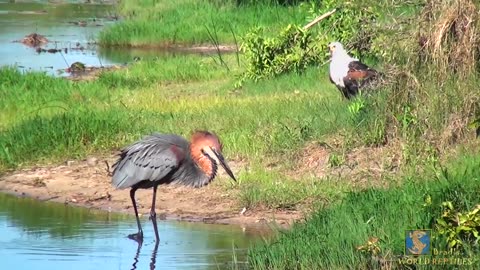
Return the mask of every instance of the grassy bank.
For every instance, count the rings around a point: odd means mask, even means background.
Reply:
[[[262,26],[268,31],[276,31],[288,23],[304,23],[306,19],[306,13],[301,11],[295,6],[284,6],[275,4],[271,1],[260,1],[254,4],[239,4],[235,1],[186,0],[176,1],[143,1],[125,0],[120,3],[119,11],[126,19],[103,31],[98,39],[103,46],[142,46],[149,47],[184,44],[212,44],[216,42],[223,44],[234,44],[238,38],[246,33],[254,26]]]
[[[295,180],[281,172],[297,164],[293,158],[301,147],[313,140],[323,140],[340,129],[347,129],[351,120],[345,105],[325,78],[319,80],[318,75],[327,71],[313,66],[303,74],[291,74],[280,77],[273,81],[264,81],[256,84],[247,82],[240,90],[233,87],[241,68],[237,64],[235,55],[225,56],[229,71],[214,58],[190,55],[164,59],[138,62],[125,70],[105,73],[97,80],[90,82],[73,82],[37,73],[21,73],[10,68],[0,68],[1,81],[0,88],[2,110],[0,114],[1,123],[0,144],[0,167],[2,171],[23,166],[48,162],[61,162],[71,158],[83,158],[88,155],[109,153],[113,149],[117,149],[153,131],[176,133],[188,137],[195,129],[206,129],[216,131],[222,139],[228,159],[241,161],[246,166],[238,172],[241,185],[240,204],[251,207],[264,206],[273,208],[294,207],[300,203],[313,197],[323,198],[330,194],[339,194],[342,190],[335,191],[335,182],[328,183],[329,189],[316,184],[312,176],[300,176]],[[275,170],[266,173],[263,168],[272,162],[280,164]],[[295,194],[290,196],[277,196],[291,192]]]
[[[36,146],[36,141],[28,139],[37,136],[42,139],[42,132],[36,128],[48,130],[55,136],[54,141],[63,136],[61,132],[67,130],[69,126],[81,128],[93,136],[89,141],[96,141],[96,133],[100,134],[100,129],[105,129],[99,121],[98,126],[91,120],[108,118],[111,125],[117,125],[120,129],[104,130],[119,137],[119,130],[138,136],[148,130],[158,130],[166,132],[177,132],[186,136],[194,129],[209,129],[217,131],[222,138],[230,155],[236,158],[258,159],[266,155],[276,155],[293,151],[310,139],[317,138],[337,130],[341,123],[348,122],[348,115],[340,113],[344,106],[336,96],[336,92],[325,82],[319,87],[317,77],[319,70],[313,68],[305,75],[287,75],[274,83],[248,84],[241,90],[233,90],[233,81],[219,74],[210,76],[211,69],[205,68],[187,75],[172,75],[162,83],[160,67],[170,64],[163,61],[138,64],[127,71],[105,74],[95,82],[71,82],[34,73],[23,75],[11,69],[1,69],[2,74],[10,78],[1,91],[8,93],[8,98],[3,99],[5,109],[2,113],[3,126],[2,147],[11,148],[9,158],[14,161],[12,165],[26,161],[36,162],[37,157],[24,154]],[[81,145],[82,141],[66,142],[71,148]],[[180,63],[175,63],[177,72],[184,73]],[[20,117],[17,111],[28,111]],[[43,147],[46,154],[52,150],[47,147]],[[327,102],[327,98],[331,98],[335,102]],[[203,77],[201,82],[198,76]]]
[[[436,220],[441,217],[445,210],[441,202],[451,201],[455,209],[460,212],[471,211],[480,201],[478,190],[480,186],[480,158],[476,156],[462,159],[434,177],[427,179],[417,176],[410,177],[403,186],[386,190],[370,189],[360,192],[351,192],[339,203],[320,210],[307,219],[304,223],[297,224],[289,231],[282,232],[279,236],[251,249],[249,255],[249,261],[254,269],[409,269],[408,266],[403,266],[398,263],[404,253],[405,231],[415,229],[433,229],[432,249],[447,250],[445,236],[440,236]],[[473,263],[460,269],[477,269],[480,264],[478,244],[475,248],[458,249],[458,254],[452,257],[468,257]],[[455,265],[444,265],[441,269],[457,269]],[[434,269],[439,266],[427,266],[421,269]],[[373,242],[367,249],[366,245],[369,240]]]

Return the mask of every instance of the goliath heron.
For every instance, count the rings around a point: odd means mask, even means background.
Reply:
[[[112,185],[118,189],[131,188],[130,193],[138,228],[138,233],[129,235],[130,238],[139,242],[143,241],[143,231],[139,220],[135,197],[136,190],[140,188],[144,189],[153,188],[153,196],[150,215],[154,228],[157,243],[159,239],[156,221],[155,204],[157,188],[160,185],[179,184],[196,187],[202,187],[212,181],[216,177],[218,165],[222,166],[230,177],[235,181],[235,177],[224,159],[222,152],[222,144],[216,135],[207,131],[197,131],[192,135],[190,143],[182,137],[172,134],[161,134],[155,133],[140,140],[121,150],[120,156],[113,166]]]

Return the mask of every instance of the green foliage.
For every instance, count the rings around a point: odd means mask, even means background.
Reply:
[[[474,119],[470,124],[470,127],[475,130],[476,136],[477,138],[480,137],[480,111],[477,111],[476,115]]]
[[[315,31],[319,32],[317,44],[320,50],[326,52],[328,44],[333,41],[339,41],[345,44],[351,53],[362,58],[365,56],[374,56],[370,52],[373,40],[376,38],[376,29],[374,24],[380,15],[381,10],[377,9],[378,2],[373,3],[368,1],[351,1],[329,0],[323,0],[321,1],[313,1],[306,3],[302,3],[301,7],[308,13],[307,20],[310,21],[323,14],[334,9],[338,9],[333,15],[321,21],[318,25],[314,26]],[[326,54],[322,54],[322,60],[325,60]]]
[[[353,143],[362,145],[375,146],[384,145],[387,139],[386,132],[387,132],[386,125],[388,119],[385,113],[386,96],[382,93],[377,93],[368,96],[362,95],[364,94],[359,95],[348,104],[348,110],[352,124],[353,122],[353,129],[348,130],[349,137]]]
[[[326,179],[320,182],[316,178],[306,177],[293,180],[277,170],[266,170],[262,167],[255,167],[247,172],[243,172],[239,175],[240,183],[240,205],[249,209],[259,208],[292,210],[302,210],[303,205],[307,202],[312,201],[318,204],[335,201],[342,197],[344,192],[351,190],[347,184],[343,184]]]
[[[345,163],[345,157],[343,154],[331,153],[329,156],[328,163],[330,167],[339,167]]]
[[[0,145],[0,170],[36,163],[62,161],[68,158],[82,158],[89,154],[101,153],[126,144],[151,131],[172,132],[187,136],[195,129],[207,129],[216,131],[223,140],[228,156],[235,158],[248,157],[248,160],[263,160],[273,156],[287,156],[309,141],[326,135],[339,129],[348,117],[340,100],[326,101],[335,95],[332,87],[326,87],[324,91],[318,91],[318,83],[328,85],[328,78],[318,79],[318,69],[308,69],[302,74],[292,74],[281,76],[276,80],[245,84],[241,92],[231,92],[232,80],[227,77],[227,73],[209,57],[202,57],[194,55],[184,55],[153,61],[142,60],[122,70],[102,74],[99,80],[88,82],[74,82],[37,73],[22,73],[10,68],[0,69],[0,94],[3,98],[0,102],[4,106],[0,113],[1,122]],[[224,60],[230,65],[235,62],[235,55],[226,55]]]
[[[385,269],[403,269],[401,265],[396,264],[399,256],[404,254],[405,231],[417,228],[433,228],[432,235],[436,234],[433,220],[442,215],[441,203],[454,197],[463,202],[458,206],[469,207],[480,203],[480,195],[477,191],[480,187],[480,160],[477,156],[462,158],[459,162],[450,165],[448,173],[446,169],[434,180],[429,180],[417,175],[407,179],[403,185],[382,189],[370,188],[362,191],[348,192],[341,201],[318,209],[305,221],[294,224],[293,228],[250,248],[248,259],[253,269],[349,269],[352,265],[357,269],[383,269],[380,265],[383,261]],[[478,207],[474,210],[460,216],[465,220],[470,220],[469,228],[478,227]],[[478,263],[480,249],[469,249],[458,256],[471,258]],[[435,239],[432,243],[432,248],[446,252],[449,248],[442,241]],[[445,265],[445,269],[456,269],[457,265]],[[472,241],[467,244],[472,247],[476,244]],[[476,269],[473,264],[469,269]]]
[[[277,37],[273,38],[264,37],[264,33],[263,28],[257,27],[245,36],[240,50],[245,53],[245,57],[247,61],[246,71],[238,84],[240,85],[245,80],[250,79],[254,81],[275,76],[281,74],[292,71],[298,73],[302,71],[308,66],[319,61],[318,53],[316,52],[314,42],[311,33],[298,26],[288,25]]]
[[[387,4],[383,17],[375,27],[379,30],[371,44],[371,52],[383,61],[384,82],[379,91],[369,96],[360,114],[353,113],[360,106],[355,99],[348,108],[357,127],[350,132],[354,142],[370,145],[377,145],[392,141],[401,141],[402,163],[416,166],[437,164],[443,153],[447,150],[468,138],[471,133],[480,134],[480,126],[477,119],[480,106],[480,97],[477,93],[479,88],[478,61],[476,61],[480,43],[480,20],[478,3],[470,0],[452,1],[445,0],[439,1],[431,0],[425,4],[421,1],[412,1],[408,3],[395,3]],[[398,7],[402,12],[392,15],[391,7]],[[374,10],[385,4],[379,3],[379,6],[373,6]],[[458,25],[466,27],[459,30]]]
[[[220,44],[231,44],[236,43],[236,36],[244,36],[252,27],[261,26],[268,31],[277,31],[289,23],[303,23],[305,16],[298,9],[276,4],[276,1],[257,1],[253,4],[238,4],[233,0],[224,1],[216,0],[187,0],[165,1],[144,1],[139,5],[138,0],[122,0],[120,4],[120,12],[127,18],[106,28],[100,33],[99,42],[105,46],[127,46],[166,47],[172,45],[193,45],[211,43],[211,37],[208,29],[216,36]]]
[[[408,162],[417,161],[421,163],[433,161],[437,158],[430,158],[434,152],[440,153],[461,141],[470,133],[469,123],[475,123],[476,114],[480,105],[480,97],[477,93],[479,88],[478,66],[477,55],[480,48],[480,19],[478,11],[480,7],[476,1],[467,0],[451,1],[447,0],[437,1],[431,0],[422,5],[417,1],[413,1],[417,6],[416,11],[396,16],[381,26],[386,29],[396,25],[403,25],[395,31],[384,31],[381,38],[376,40],[374,45],[382,48],[382,58],[385,62],[384,66],[388,67],[385,71],[388,81],[381,91],[385,94],[381,111],[377,114],[379,119],[385,119],[385,127],[389,137],[402,140],[404,160]],[[466,26],[460,29],[459,25]]]
[[[402,110],[397,117],[397,121],[399,122],[401,130],[401,136],[405,138],[408,138],[408,136],[415,136],[416,132],[414,131],[418,130],[418,118],[415,114],[415,112],[410,105],[406,104],[405,103]]]
[[[231,0],[229,1],[234,2],[238,5],[257,5],[261,4],[268,5],[282,5],[287,6],[292,5],[296,5],[302,2],[308,2],[312,0]],[[216,2],[220,1],[224,1],[222,0],[209,0],[212,1]]]
[[[108,72],[101,74],[98,80],[101,84],[110,88],[128,88],[133,89],[141,87],[146,87],[160,83],[168,84],[174,82],[184,82],[206,80],[213,78],[219,78],[225,75],[223,69],[210,58],[203,58],[196,55],[180,55],[162,57],[136,62],[128,69],[119,70],[115,72]]]
[[[365,112],[366,107],[366,103],[362,96],[360,95],[352,101],[348,106],[348,110],[354,120],[361,116],[361,114]]]
[[[312,1],[307,4],[303,4],[299,7],[306,14],[309,21],[320,15],[337,8],[337,12],[315,26],[319,35],[315,36],[313,30],[307,30],[302,27],[290,24],[276,36],[272,37],[267,36],[263,28],[256,27],[243,38],[241,49],[245,54],[247,69],[237,85],[241,85],[247,79],[255,81],[272,77],[289,72],[302,72],[307,66],[321,63],[328,60],[327,45],[335,40],[344,42],[357,55],[362,55],[369,51],[374,34],[371,26],[378,14],[374,12],[372,8],[351,4],[351,2],[343,3],[337,0],[323,1],[319,5]]]
[[[139,129],[135,125],[138,121],[126,112],[116,109],[111,110],[99,111],[77,111],[62,113],[51,118],[46,118],[37,116],[20,124],[5,130],[0,135],[0,161],[10,167],[14,167],[27,161],[34,160],[39,160],[43,158],[54,158],[65,155],[66,152],[71,157],[75,157],[80,153],[104,150],[114,147],[118,147],[120,142],[126,131]]]
[[[439,235],[446,235],[449,248],[453,248],[457,249],[466,243],[478,245],[480,241],[480,204],[475,207],[472,211],[464,213],[456,211],[451,201],[442,202],[443,212],[441,217],[436,220],[436,225]]]

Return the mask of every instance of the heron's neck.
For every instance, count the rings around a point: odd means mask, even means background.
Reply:
[[[207,157],[204,157],[209,160],[207,161],[202,160],[202,163],[198,163],[195,159],[190,160],[190,166],[184,166],[184,170],[177,176],[176,182],[186,185],[194,186],[195,187],[199,187],[204,186],[210,183],[215,177],[217,173],[218,166],[214,161]],[[208,161],[208,166],[209,170],[207,172],[205,169]],[[199,165],[202,164],[202,166]]]

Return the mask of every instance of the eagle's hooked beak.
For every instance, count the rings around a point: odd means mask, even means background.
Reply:
[[[220,164],[231,178],[236,182],[238,182],[237,181],[233,173],[228,165],[225,160],[222,154],[218,152],[214,149],[212,149],[212,151],[216,156],[219,161]]]
[[[335,45],[329,45],[328,48],[329,46],[329,51],[331,55],[332,55],[335,50]]]

